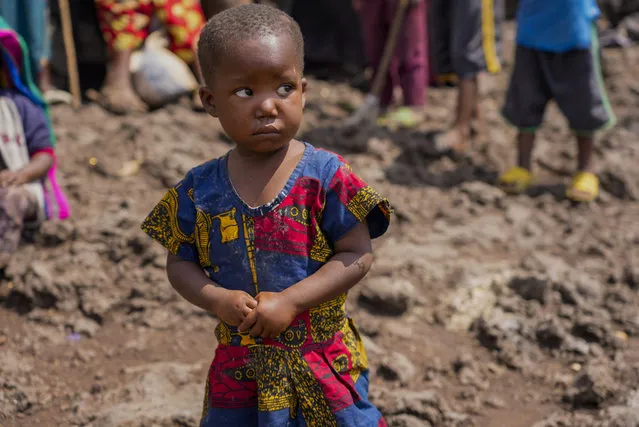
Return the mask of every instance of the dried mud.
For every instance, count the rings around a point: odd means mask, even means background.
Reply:
[[[470,158],[458,159],[435,154],[428,136],[450,122],[454,91],[431,90],[427,121],[416,131],[365,130],[346,138],[338,124],[362,99],[362,94],[345,85],[312,80],[302,136],[311,143],[343,153],[357,172],[391,199],[396,210],[390,232],[376,243],[376,263],[369,277],[352,292],[349,308],[367,342],[372,373],[371,396],[393,426],[580,426],[639,426],[639,294],[639,78],[639,48],[604,51],[606,82],[619,125],[601,134],[596,151],[596,168],[604,184],[600,200],[590,205],[573,205],[562,196],[575,162],[575,148],[564,120],[553,105],[548,112],[535,155],[538,185],[528,194],[510,198],[494,186],[496,175],[514,159],[513,132],[498,115],[509,74],[487,79],[481,103],[488,126],[484,139]],[[142,117],[113,117],[91,104],[76,113],[63,106],[52,110],[58,135],[61,174],[74,210],[70,221],[48,224],[19,250],[0,282],[0,424],[4,426],[194,426],[201,410],[204,376],[214,350],[214,319],[178,298],[164,276],[164,251],[139,232],[139,222],[165,190],[193,166],[230,149],[216,121],[176,104]]]

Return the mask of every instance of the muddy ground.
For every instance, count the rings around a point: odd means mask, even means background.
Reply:
[[[443,128],[450,119],[455,92],[447,89],[431,90],[428,119],[417,132],[373,130],[344,138],[337,126],[363,95],[345,85],[311,80],[303,138],[344,154],[357,172],[391,198],[396,212],[388,235],[376,242],[377,261],[369,277],[352,292],[349,308],[366,338],[372,371],[371,396],[387,416],[390,426],[580,426],[639,426],[639,166],[639,49],[605,51],[606,81],[619,126],[600,135],[595,162],[605,190],[596,204],[576,207],[562,196],[575,160],[575,148],[562,116],[552,106],[540,135],[536,164],[540,184],[528,194],[510,198],[494,186],[496,175],[514,159],[513,132],[498,115],[509,71],[486,82],[482,103],[489,130],[472,158],[460,159],[434,155],[428,133]],[[52,110],[59,141],[61,178],[73,205],[73,219],[47,225],[19,250],[0,282],[0,426],[195,426],[200,412],[205,373],[215,348],[214,319],[180,299],[165,280],[163,250],[139,232],[140,221],[165,190],[193,166],[230,149],[215,121],[178,104],[142,117],[116,118],[90,105],[75,113],[64,106]]]

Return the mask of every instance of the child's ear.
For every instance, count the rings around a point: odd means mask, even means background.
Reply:
[[[308,83],[307,79],[303,78],[301,79],[303,102],[303,108],[305,107],[306,99],[306,95]]]
[[[199,90],[199,95],[202,102],[204,108],[207,113],[212,116],[217,118],[218,117],[215,103],[215,99],[213,94],[211,90],[206,86],[202,86]]]

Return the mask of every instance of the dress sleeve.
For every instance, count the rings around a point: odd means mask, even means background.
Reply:
[[[328,183],[326,190],[326,200],[321,223],[321,227],[332,243],[339,241],[359,223],[367,223],[371,238],[377,238],[384,234],[389,226],[392,209],[388,200],[367,184],[352,171],[349,165],[340,160]]]
[[[43,151],[47,151],[52,149],[51,135],[45,114],[39,107],[34,104],[27,98],[21,95],[15,97],[14,101],[21,117],[27,146],[30,156],[33,156],[39,152]]]
[[[189,173],[185,179],[169,190],[142,223],[141,227],[143,231],[167,249],[171,253],[180,257],[185,260],[199,264],[198,250],[195,241],[196,209],[193,197],[193,182]]]

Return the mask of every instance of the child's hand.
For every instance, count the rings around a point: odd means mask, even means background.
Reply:
[[[12,186],[19,186],[27,183],[26,178],[22,172],[18,171],[2,170],[0,173],[0,187],[4,188]]]
[[[258,302],[246,292],[234,290],[227,290],[223,298],[219,300],[214,311],[218,318],[227,324],[233,326],[238,326],[244,322],[248,314],[254,311],[258,304]]]
[[[255,337],[262,336],[260,337],[274,339],[280,335],[292,322],[298,314],[298,309],[283,293],[261,292],[256,297],[258,304],[256,309],[249,313],[239,327],[240,331],[250,330],[250,334]]]

